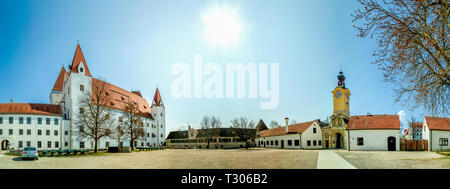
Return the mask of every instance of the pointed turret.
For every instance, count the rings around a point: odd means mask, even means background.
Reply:
[[[156,88],[156,90],[153,100],[152,106],[164,106],[162,102],[162,99],[158,88]]]
[[[268,129],[266,125],[263,121],[261,118],[256,127],[256,131],[258,135],[258,132],[265,130],[267,130]]]
[[[62,91],[63,89],[64,75],[65,77],[66,71],[64,67],[62,67],[58,76],[56,80],[52,89],[53,90],[58,91]]]
[[[88,68],[83,54],[81,48],[79,44],[78,44],[76,48],[76,49],[73,60],[71,67],[70,65],[70,70],[73,74],[74,73],[84,72],[86,76],[90,76],[91,78],[91,75]],[[80,63],[82,63],[84,68],[85,69],[80,70],[79,67]]]

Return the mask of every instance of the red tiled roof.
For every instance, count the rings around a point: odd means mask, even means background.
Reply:
[[[152,116],[150,114],[150,107],[146,99],[136,94],[109,83],[93,78],[92,79],[92,86],[96,85],[96,83],[100,82],[104,82],[107,86],[107,90],[106,95],[110,96],[112,102],[109,103],[108,107],[110,108],[119,110],[124,111],[127,103],[129,99],[130,100],[138,105],[138,109],[142,112],[141,116],[147,117],[152,119]]]
[[[62,67],[53,87],[52,90],[61,91],[63,90],[64,75],[67,73],[64,67]]]
[[[423,125],[423,123],[419,122],[414,122],[413,124],[412,122],[412,127],[418,129],[422,129]]]
[[[397,115],[362,115],[360,116],[351,116],[350,120],[346,129],[349,130],[369,130],[388,129],[400,129],[400,123],[399,116]]]
[[[43,104],[23,103],[3,103],[5,104],[0,104],[0,114],[10,114],[8,113],[17,114],[30,114],[49,115],[62,115],[62,113],[60,105]]]
[[[83,62],[84,68],[85,71],[84,71],[87,76],[91,76],[91,75],[87,66],[84,56],[82,52],[79,43],[76,48],[76,49],[73,60],[71,67],[71,72],[76,73],[78,73],[78,67],[81,62]]]
[[[261,137],[276,136],[288,134],[286,132],[286,126],[282,126],[284,127],[280,127],[261,131],[257,134]],[[288,130],[289,133],[302,133],[313,124],[316,120],[312,121],[294,124],[289,125]]]
[[[427,125],[430,130],[444,130],[449,131],[450,129],[450,118],[442,117],[436,117],[426,116],[424,117]]]
[[[160,93],[157,87],[156,90],[153,101],[154,102],[156,106],[160,106],[162,101],[162,99],[160,95]]]

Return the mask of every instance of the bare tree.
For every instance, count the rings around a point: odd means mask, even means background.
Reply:
[[[214,137],[220,136],[219,135],[220,129],[222,124],[221,120],[217,117],[213,116],[210,117],[205,115],[200,123],[201,129],[199,130],[199,134],[207,140],[207,150],[210,146],[210,144]]]
[[[256,135],[254,128],[255,128],[255,123],[251,120],[245,117],[239,117],[241,118],[236,118],[231,121],[232,125],[232,130],[241,140],[245,142],[245,146],[247,150],[248,148],[248,140],[249,140],[255,137]]]
[[[144,137],[145,133],[144,128],[142,117],[142,113],[139,109],[137,103],[129,99],[126,103],[125,101],[125,107],[122,119],[121,123],[120,121],[121,128],[123,132],[123,136],[130,141],[130,146],[132,151],[134,148],[134,142],[138,140],[143,137]]]
[[[275,128],[281,125],[276,121],[272,120],[270,123],[270,128]]]
[[[415,140],[415,137],[414,139],[416,132],[416,131],[414,127],[417,123],[418,125],[418,123],[417,119],[413,116],[411,116],[411,117],[408,121],[409,126],[408,135],[409,133],[412,137],[412,140]]]
[[[373,55],[378,59],[374,62],[383,71],[385,80],[395,84],[396,102],[402,102],[412,109],[420,106],[424,107],[425,111],[435,114],[441,114],[448,115],[450,100],[450,65],[449,26],[450,8],[448,0],[418,0],[414,1],[410,0],[386,0],[382,1],[372,0],[357,0],[363,6],[352,15],[355,28],[359,31],[359,37],[366,37],[370,35],[371,39],[376,36],[379,48]]]
[[[85,90],[79,98],[79,105],[80,109],[78,113],[75,114],[74,122],[74,126],[76,127],[75,135],[82,139],[92,139],[94,142],[94,153],[96,153],[98,148],[98,141],[102,138],[110,136],[114,129],[114,121],[111,110],[107,107],[111,100],[111,99],[106,93],[109,89],[107,83],[101,80],[94,80],[92,83],[92,90]]]

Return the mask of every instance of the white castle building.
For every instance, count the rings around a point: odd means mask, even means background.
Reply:
[[[94,148],[94,141],[86,138],[82,139],[77,137],[75,124],[73,118],[80,109],[79,104],[79,96],[86,90],[91,90],[92,82],[103,82],[103,81],[93,78],[91,74],[79,45],[77,45],[73,60],[67,71],[62,68],[50,93],[50,104],[14,103],[10,103],[0,104],[0,150],[12,149],[20,149],[26,146],[33,146],[38,148],[38,150],[51,149],[90,149]],[[165,136],[165,107],[157,87],[151,106],[139,91],[128,91],[114,85],[107,83],[109,92],[105,95],[110,95],[112,100],[109,107],[113,112],[113,116],[119,126],[119,121],[124,112],[125,104],[129,99],[138,105],[144,125],[145,136],[139,140],[135,142],[135,146],[158,146],[163,145]],[[118,139],[108,138],[102,138],[98,144],[98,149],[104,149],[110,146],[118,146]],[[130,146],[129,141],[125,138],[121,138],[122,146]]]

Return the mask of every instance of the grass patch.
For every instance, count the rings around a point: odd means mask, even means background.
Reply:
[[[446,156],[450,156],[450,151],[436,151],[436,153]]]

